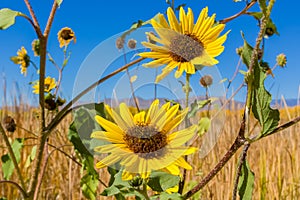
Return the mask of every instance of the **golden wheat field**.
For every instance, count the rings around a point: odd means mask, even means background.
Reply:
[[[300,141],[299,137],[300,129],[300,123],[290,128],[271,136],[251,145],[248,154],[248,158],[251,168],[255,174],[255,186],[253,199],[300,199]],[[81,168],[80,164],[76,162],[76,155],[73,147],[67,138],[68,127],[73,117],[69,115],[62,122],[51,136],[48,142],[47,151],[49,152],[48,163],[42,182],[40,195],[39,199],[85,199],[80,190],[80,172]],[[242,116],[242,112],[238,109],[227,111],[226,123],[215,147],[205,158],[201,159],[196,155],[191,159],[194,171],[188,172],[188,186],[189,188],[206,175],[221,158],[232,143],[237,134]],[[17,130],[10,138],[22,137],[27,138],[22,149],[20,166],[22,173],[30,174],[31,166],[25,166],[26,159],[32,148],[37,143],[35,137],[32,133],[37,132],[37,127],[38,120],[36,116],[37,109],[31,108],[27,106],[19,106],[1,110],[1,118],[4,114],[8,113],[15,118],[17,125]],[[231,199],[235,171],[240,149],[236,155],[230,160],[216,177],[200,192],[198,192],[192,199]],[[21,194],[12,186],[5,184],[0,184],[0,193],[8,199],[21,199]],[[300,115],[300,106],[296,107],[281,109],[281,124],[295,117]],[[109,178],[106,169],[99,170],[100,177],[106,184]],[[0,147],[1,155],[5,154],[7,150],[1,139]],[[98,189],[99,193],[105,188],[100,184]],[[15,172],[11,179],[18,181]],[[0,173],[0,179],[3,180],[3,173]],[[99,199],[113,199],[104,197],[99,197]]]

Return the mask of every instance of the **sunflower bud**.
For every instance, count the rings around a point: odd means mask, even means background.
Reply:
[[[14,120],[11,116],[5,116],[3,120],[3,122],[5,129],[9,132],[13,133],[16,129],[16,124]]]
[[[206,75],[204,76],[200,79],[200,84],[204,87],[206,88],[210,86],[211,84],[212,86],[213,80],[212,76],[208,75]]]
[[[32,45],[32,49],[34,53],[34,56],[39,56],[40,54],[40,43],[39,39],[35,39],[34,41],[33,39]]]
[[[136,176],[131,180],[130,179],[129,184],[133,187],[139,187],[141,184],[142,186],[143,180],[140,176]]]
[[[238,47],[240,48],[236,48],[236,53],[240,56],[241,56],[243,51],[243,47]]]
[[[73,40],[75,44],[76,40],[75,34],[71,28],[65,27],[63,28],[58,32],[57,37],[58,35],[58,40],[60,45],[60,49],[61,48],[65,46],[68,46],[71,41]]]
[[[119,50],[123,48],[124,46],[125,41],[124,38],[120,37],[116,40],[116,46],[118,50],[119,48]]]
[[[285,54],[281,53],[282,54],[279,54],[276,58],[277,65],[281,67],[285,67],[287,62],[287,58]]]
[[[137,48],[136,47],[137,41],[133,39],[130,39],[127,44],[128,48],[133,49]]]

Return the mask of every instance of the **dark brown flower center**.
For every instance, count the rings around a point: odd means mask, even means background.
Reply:
[[[164,134],[158,131],[154,126],[142,125],[137,125],[128,129],[123,139],[126,143],[131,151],[137,154],[139,154],[139,156],[144,158],[149,159],[162,156],[165,152],[165,148],[164,147],[168,144],[167,141],[167,136]]]
[[[64,29],[66,30],[62,30],[61,34],[61,38],[63,38],[65,40],[69,40],[73,38],[74,37],[74,33],[70,30],[68,29]]]
[[[194,36],[190,34],[183,35],[181,34],[177,34],[171,41],[171,45],[170,43],[169,49],[171,52],[171,56],[175,61],[180,62],[188,62],[192,60],[197,57],[201,56],[203,54],[204,48],[202,43]]]

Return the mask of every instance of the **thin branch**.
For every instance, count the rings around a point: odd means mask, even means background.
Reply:
[[[246,14],[247,10],[249,10],[257,1],[258,0],[253,0],[248,4],[247,5],[243,10],[238,13],[234,15],[219,21],[219,23],[225,24],[231,21],[244,14]]]
[[[13,151],[12,147],[6,134],[4,129],[3,128],[2,124],[0,122],[0,129],[1,135],[2,135],[4,140],[9,153],[10,158],[11,158],[13,163],[16,170],[17,175],[21,183],[22,188],[25,190],[26,190],[26,186],[23,178],[22,175],[20,168],[19,168],[17,160]],[[27,195],[26,192],[25,194]]]
[[[230,148],[216,166],[210,171],[208,175],[203,178],[197,185],[186,193],[183,197],[185,199],[189,198],[203,188],[225,165],[231,158],[242,145],[246,142],[245,138],[241,137],[241,135],[244,135],[240,132],[245,132],[245,118],[243,118],[240,128],[239,133],[235,141]]]
[[[33,27],[38,37],[42,37],[42,33],[39,27],[38,28],[35,24],[27,15],[23,14],[20,14],[18,15],[23,17],[30,22],[30,23]]]
[[[80,93],[69,102],[55,117],[51,122],[47,128],[46,126],[45,132],[46,132],[48,136],[51,132],[66,115],[69,111],[75,102],[76,102],[83,96],[91,90],[100,84],[119,73],[125,70],[131,66],[135,64],[140,62],[146,58],[140,58],[127,64],[108,75],[98,80],[92,84]]]
[[[246,160],[247,153],[250,146],[249,142],[248,144],[245,145],[243,150],[240,156],[240,158],[238,164],[237,170],[235,178],[234,185],[232,200],[236,200],[237,191],[238,187],[239,179],[241,175],[241,172],[243,164]]]
[[[46,38],[49,34],[54,18],[56,11],[58,7],[58,5],[56,1],[57,0],[54,0],[53,4],[52,9],[49,16],[46,27],[44,31],[44,35]]]
[[[28,196],[25,190],[17,183],[13,181],[7,180],[0,180],[0,184],[8,184],[6,183],[11,184],[14,186],[21,192],[23,197],[25,198],[29,197]]]
[[[43,34],[42,33],[40,27],[40,26],[37,19],[33,9],[30,4],[29,1],[30,0],[24,0],[25,3],[30,14],[32,19],[33,19],[33,24],[36,30],[39,37]]]

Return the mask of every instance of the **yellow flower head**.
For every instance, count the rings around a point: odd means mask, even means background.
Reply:
[[[71,28],[65,27],[63,28],[59,31],[57,35],[58,35],[58,40],[60,45],[60,49],[61,48],[65,46],[68,46],[69,44],[73,39],[74,43],[76,43],[76,39],[75,34]]]
[[[194,16],[192,11],[189,7],[187,14],[181,6],[179,16],[179,22],[177,19],[172,9],[168,8],[167,12],[168,22],[162,13],[158,15],[157,19],[152,19],[151,23],[159,37],[152,34],[147,37],[154,41],[163,45],[161,46],[148,42],[141,42],[144,46],[151,49],[151,52],[145,52],[138,54],[142,57],[155,59],[143,66],[148,67],[158,67],[162,65],[166,65],[161,74],[156,77],[156,82],[158,82],[168,75],[171,71],[177,67],[175,75],[176,79],[180,77],[184,71],[189,74],[195,74],[195,65],[211,66],[216,64],[219,62],[214,58],[223,52],[224,48],[223,44],[227,37],[228,32],[223,35],[224,36],[219,37],[225,26],[224,24],[219,24],[215,25],[215,14],[208,18],[208,7],[204,8],[201,12],[195,25],[194,22]]]
[[[48,93],[53,89],[57,86],[56,85],[55,78],[52,78],[48,76],[48,77],[45,78],[44,85],[44,92]],[[33,89],[33,93],[38,94],[39,94],[39,90],[40,86],[39,85],[39,81],[35,81],[37,82],[32,86],[34,90]]]
[[[27,53],[27,51],[24,47],[20,47],[22,48],[18,50],[17,55],[17,56],[10,57],[12,58],[11,59],[15,64],[19,64],[21,69],[21,73],[25,75],[27,74],[27,68],[29,67],[30,63],[30,58]]]
[[[183,145],[192,138],[196,131],[196,126],[192,126],[183,130],[175,130],[185,117],[187,113],[187,109],[180,111],[178,105],[171,106],[170,102],[165,104],[160,109],[158,100],[154,100],[147,113],[143,110],[133,116],[124,102],[120,104],[120,113],[118,113],[108,106],[105,107],[109,114],[115,122],[114,123],[96,115],[95,119],[106,131],[97,131],[92,133],[91,137],[109,142],[109,143],[95,148],[95,151],[101,153],[108,153],[110,154],[96,164],[97,169],[112,165],[119,162],[123,169],[122,179],[131,180],[135,175],[139,175],[143,178],[147,178],[153,170],[161,170],[176,175],[180,175],[179,166],[189,170],[193,168],[184,160],[183,156],[194,153],[197,149]]]

